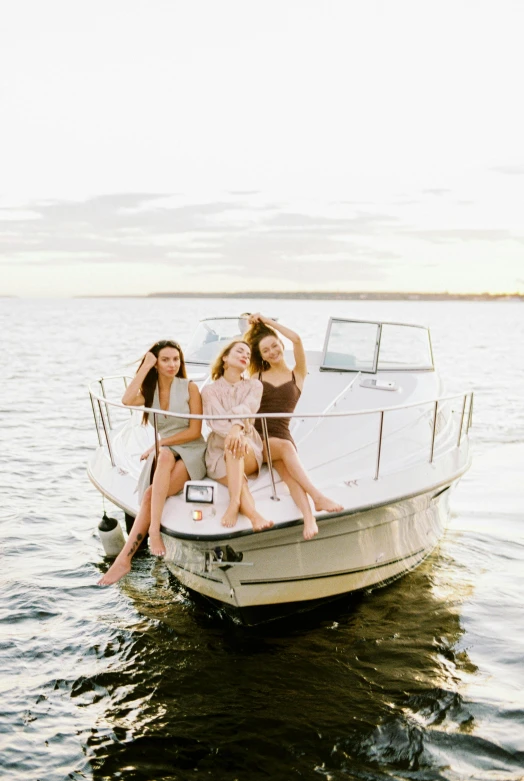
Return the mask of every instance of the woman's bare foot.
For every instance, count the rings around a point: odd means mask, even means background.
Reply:
[[[318,528],[315,517],[311,516],[311,518],[304,518],[304,527],[303,536],[306,541],[311,539],[318,534]]]
[[[125,559],[119,560],[118,557],[102,578],[96,584],[100,586],[106,586],[111,585],[119,581],[123,577],[128,574],[131,568],[131,559]]]
[[[163,544],[160,532],[152,532],[150,528],[149,535],[150,539],[149,544],[150,550],[152,554],[156,556],[161,557],[165,556],[166,552],[164,544]]]
[[[312,498],[314,502],[315,510],[318,512],[324,511],[325,512],[340,512],[344,509],[343,506],[337,503],[320,493]]]
[[[226,527],[230,528],[235,526],[238,520],[239,504],[231,503],[228,507],[222,519],[221,524]]]
[[[256,532],[271,528],[274,524],[274,522],[266,519],[258,513],[254,513],[250,520],[252,524],[253,530]]]

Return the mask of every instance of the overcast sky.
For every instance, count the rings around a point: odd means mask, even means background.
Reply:
[[[524,3],[474,0],[183,0],[2,0],[0,6],[0,294],[25,295],[131,294],[178,290],[333,290],[524,291],[524,129],[522,106]]]

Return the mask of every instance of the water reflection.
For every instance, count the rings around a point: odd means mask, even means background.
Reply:
[[[471,730],[473,718],[459,691],[462,674],[476,671],[465,651],[456,648],[462,634],[459,613],[463,593],[442,583],[437,555],[418,570],[382,591],[345,599],[316,611],[262,627],[247,629],[224,621],[205,603],[191,599],[183,589],[172,582],[161,565],[155,569],[156,589],[142,590],[140,577],[122,587],[140,614],[158,621],[145,632],[138,631],[114,668],[95,683],[104,688],[105,711],[97,716],[95,732],[85,737],[94,779],[112,777],[125,770],[125,779],[196,779],[207,773],[217,779],[249,778],[382,778],[384,773],[408,771],[410,777],[438,778],[430,732],[445,725],[466,734]]]

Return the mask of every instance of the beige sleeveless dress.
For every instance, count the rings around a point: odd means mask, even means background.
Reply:
[[[168,446],[175,456],[181,458],[189,474],[191,480],[202,480],[206,475],[205,453],[206,449],[206,442],[201,435],[199,438],[186,443]],[[189,403],[189,380],[175,377],[171,386],[168,411],[184,414],[190,414]],[[189,420],[181,418],[176,418],[161,414],[157,414],[157,427],[160,438],[167,438],[174,435],[189,427]],[[154,450],[145,462],[139,477],[136,490],[140,503],[151,481],[151,471],[155,456]],[[158,386],[155,390],[152,407],[160,410]],[[148,420],[153,425],[153,417],[151,412]]]
[[[206,474],[205,458],[206,442],[201,435],[199,438],[186,443],[167,446],[174,454],[180,456],[189,474],[191,480],[198,480],[204,478]],[[169,412],[186,413],[190,414],[189,401],[189,379],[175,377],[170,389]],[[175,435],[188,427],[190,422],[186,419],[157,414],[157,428],[161,438],[167,438]],[[160,405],[158,390],[158,386],[156,387],[152,407],[159,409]],[[149,420],[152,424],[152,414]]]

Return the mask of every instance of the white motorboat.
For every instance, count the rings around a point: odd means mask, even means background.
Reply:
[[[249,521],[241,515],[234,529],[222,527],[221,520],[229,499],[226,487],[209,479],[187,484],[183,492],[166,500],[161,529],[166,549],[165,564],[183,585],[232,610],[244,623],[254,623],[291,610],[299,610],[346,593],[381,586],[415,568],[434,549],[446,525],[452,489],[470,464],[469,431],[472,422],[473,392],[447,395],[433,360],[429,330],[421,325],[331,318],[328,325],[322,350],[307,352],[309,374],[290,426],[301,459],[316,487],[344,507],[343,512],[317,514],[319,533],[310,542],[303,539],[302,518],[288,491],[271,464],[265,465],[257,478],[249,481],[258,511],[275,522],[273,528],[254,534]],[[124,510],[129,523],[138,512],[137,482],[141,469],[140,454],[155,441],[156,411],[151,409],[149,426],[140,425],[143,408],[125,407],[111,395],[120,397],[127,378],[109,377],[91,383],[90,392],[99,444],[88,463],[89,478],[105,497]],[[185,352],[188,375],[202,387],[209,379],[209,365],[221,347],[240,333],[238,317],[203,319]]]

